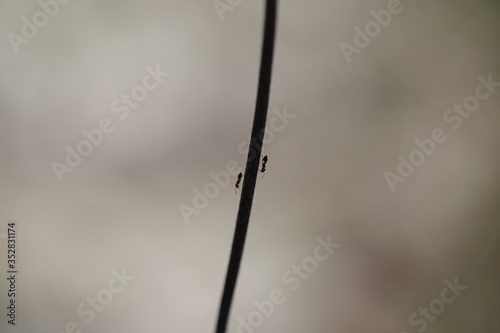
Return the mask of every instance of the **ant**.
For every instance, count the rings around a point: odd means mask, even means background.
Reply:
[[[241,172],[240,172],[238,176],[238,178],[235,185],[235,194],[237,194],[237,190],[239,187],[240,181],[241,183],[242,176],[243,176]]]
[[[261,170],[260,170],[263,174],[261,178],[262,179],[264,177],[266,169],[266,163],[268,162],[268,158],[266,154],[263,158],[263,162]]]

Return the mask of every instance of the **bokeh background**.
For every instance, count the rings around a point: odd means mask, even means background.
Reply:
[[[0,4],[0,166],[0,233],[4,238],[9,219],[18,223],[18,308],[16,328],[6,323],[6,241],[0,237],[2,332],[64,332],[66,323],[75,321],[82,332],[213,332],[232,241],[239,196],[234,195],[234,175],[204,207],[186,219],[179,208],[182,204],[193,207],[194,193],[213,181],[209,173],[225,171],[229,160],[243,166],[256,96],[263,17],[263,1],[235,1],[220,18],[211,1],[72,1],[59,7],[59,12],[15,53],[8,33],[21,34],[24,16],[31,20],[42,9],[37,1],[5,1]],[[270,108],[295,116],[279,130],[267,135],[264,153],[270,156],[266,176],[258,181],[247,241],[228,332],[238,332],[237,320],[257,311],[253,302],[268,299],[271,291],[280,288],[287,299],[252,332],[338,332],[345,333],[368,332],[499,332],[499,247],[500,87],[456,130],[442,120],[445,111],[474,92],[480,75],[500,81],[499,45],[500,9],[498,1],[401,1],[402,11],[347,63],[339,45],[343,42],[353,44],[355,29],[374,19],[369,11],[387,9],[388,1],[317,0],[313,2],[290,0],[280,2],[278,29]],[[443,129],[448,138],[392,193],[383,174],[397,171],[399,154],[407,158],[416,147],[414,140],[429,138],[434,127]],[[84,137],[81,131],[95,129],[103,118],[111,119],[116,128],[60,183],[52,167],[53,161],[64,163],[67,145],[74,148]],[[329,236],[341,246],[292,292],[281,276],[314,252],[317,237]],[[123,120],[110,108],[113,101],[142,83],[147,66],[171,73]],[[409,316],[440,296],[446,280],[456,279],[468,288],[427,327],[409,325]],[[88,323],[76,311],[78,305],[102,291],[121,268],[136,277]]]

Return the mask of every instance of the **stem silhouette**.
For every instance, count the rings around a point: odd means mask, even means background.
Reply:
[[[234,292],[244,247],[253,200],[263,141],[266,124],[269,99],[276,27],[277,5],[277,0],[267,0],[265,10],[265,19],[257,97],[251,137],[242,190],[229,263],[219,311],[216,333],[225,333]]]

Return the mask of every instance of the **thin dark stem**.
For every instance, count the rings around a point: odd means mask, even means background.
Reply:
[[[217,324],[216,333],[225,333],[231,305],[244,247],[253,200],[261,153],[263,140],[266,124],[267,114],[269,99],[276,25],[277,4],[277,0],[266,0],[264,34],[262,48],[260,71],[256,104],[251,139],[247,161],[235,230],[225,284],[222,297]]]

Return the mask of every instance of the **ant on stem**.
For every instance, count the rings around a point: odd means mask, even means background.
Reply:
[[[264,173],[263,174],[261,178],[261,179],[264,177],[266,169],[266,165],[268,161],[268,159],[267,155],[265,155],[262,160],[263,162],[260,172]],[[237,194],[237,190],[239,187],[243,176],[241,172],[238,175],[237,182],[236,180],[235,187],[235,194]]]
[[[263,162],[261,170],[260,170],[263,174],[261,178],[262,179],[264,177],[266,169],[266,163],[268,162],[268,158],[266,154],[263,158]]]
[[[241,172],[240,172],[238,176],[238,178],[235,185],[235,194],[237,194],[237,190],[239,187],[242,177],[243,176]]]

